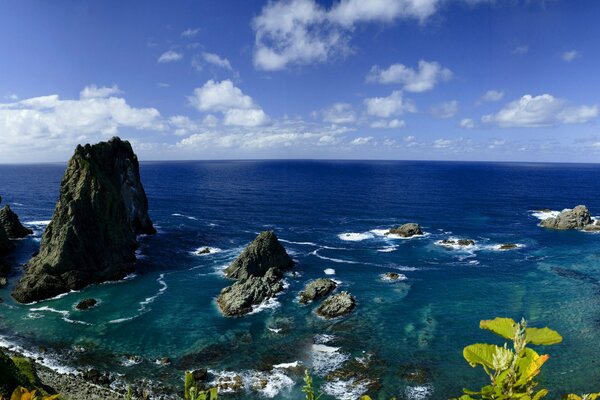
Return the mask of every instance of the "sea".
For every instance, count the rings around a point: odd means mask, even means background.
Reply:
[[[564,393],[600,391],[600,235],[578,231],[554,231],[539,227],[540,220],[561,210],[585,203],[593,215],[600,215],[600,165],[581,164],[395,161],[221,161],[141,162],[141,174],[149,202],[149,212],[159,233],[139,238],[136,272],[122,280],[93,286],[52,299],[28,305],[17,304],[10,295],[22,268],[38,247],[57,200],[65,164],[0,165],[0,195],[35,233],[19,242],[10,260],[14,267],[7,286],[0,289],[0,345],[24,352],[57,370],[76,373],[93,367],[112,374],[114,386],[145,383],[157,393],[180,393],[184,370],[208,368],[208,385],[222,384],[222,398],[264,399],[302,399],[303,373],[308,370],[324,399],[355,399],[367,392],[375,399],[444,399],[461,396],[463,388],[477,389],[489,381],[481,369],[469,366],[462,356],[463,347],[476,342],[503,344],[503,340],[479,328],[479,320],[497,317],[526,318],[529,326],[554,328],[564,336],[562,344],[535,348],[550,357],[539,377],[541,387],[550,388],[553,399]],[[222,271],[260,231],[273,230],[296,263],[292,273],[285,275],[285,289],[279,296],[255,307],[249,315],[231,319],[220,314],[215,300],[221,290],[232,283]],[[315,314],[319,302],[303,306],[297,296],[308,281],[323,277],[331,278],[358,300],[351,315],[327,321]],[[408,221],[421,224],[425,234],[408,239],[383,235],[388,229]],[[441,246],[443,239],[473,239],[476,245],[466,248]],[[90,297],[100,300],[97,306],[84,312],[74,309],[77,302]],[[242,387],[236,394],[224,387],[231,381]],[[517,244],[513,250],[500,250],[503,243]],[[385,279],[388,272],[399,273],[399,280]],[[331,374],[344,366],[346,373]],[[198,253],[208,246],[210,254]]]

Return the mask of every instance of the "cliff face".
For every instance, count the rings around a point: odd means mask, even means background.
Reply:
[[[51,221],[43,235],[38,254],[28,262],[25,274],[15,288],[13,295],[16,300],[25,303],[45,299],[73,290],[78,290],[90,284],[119,279],[133,271],[137,244],[136,234],[154,234],[155,230],[149,217],[147,199],[140,180],[138,160],[129,143],[116,138],[93,145],[78,146],[69,162],[61,184],[60,195]]]

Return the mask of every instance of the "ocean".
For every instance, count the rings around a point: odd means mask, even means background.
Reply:
[[[487,382],[481,369],[472,369],[462,357],[462,347],[475,342],[503,343],[497,337],[478,328],[479,320],[499,316],[528,319],[530,326],[549,326],[565,336],[562,344],[537,349],[551,355],[539,379],[558,398],[560,393],[600,391],[600,367],[596,350],[600,348],[600,235],[576,231],[550,231],[539,227],[540,209],[561,210],[585,203],[593,215],[600,215],[600,165],[580,164],[373,161],[193,161],[187,162],[141,162],[141,175],[158,235],[139,237],[137,272],[120,282],[107,283],[31,305],[18,305],[9,295],[19,273],[16,267],[7,287],[0,289],[0,342],[44,358],[43,363],[66,371],[93,367],[114,373],[120,383],[144,378],[180,389],[183,369],[207,367],[212,380],[241,376],[244,390],[230,398],[302,399],[301,367],[308,368],[327,398],[354,399],[368,387],[373,398],[444,399],[460,395],[464,387],[475,389]],[[226,318],[219,313],[215,300],[221,289],[231,283],[221,272],[261,230],[274,230],[296,263],[293,274],[286,276],[286,291],[242,318]],[[35,233],[18,243],[11,259],[15,264],[25,263],[36,249],[57,200],[64,164],[0,165],[0,195]],[[329,276],[357,298],[357,307],[350,316],[328,321],[315,315],[316,304],[299,305],[297,294],[310,279]],[[387,238],[382,232],[403,222],[418,222],[426,235],[409,239]],[[369,366],[364,376],[352,376],[336,381],[325,381],[327,374],[348,362]],[[477,244],[469,249],[446,248],[437,242],[449,238],[473,239]],[[98,307],[77,312],[73,306],[88,296],[100,300]],[[395,283],[382,278],[387,271],[403,274]],[[499,250],[502,243],[519,244],[514,250]],[[172,360],[168,366],[156,362],[163,356]],[[211,254],[196,254],[203,247],[211,247]],[[368,383],[378,377],[378,386]]]

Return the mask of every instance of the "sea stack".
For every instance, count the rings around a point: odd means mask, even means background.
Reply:
[[[555,217],[551,217],[544,220],[540,223],[540,226],[551,229],[562,230],[580,229],[589,230],[595,230],[594,222],[588,209],[585,205],[579,205],[572,209],[566,209],[562,211]]]
[[[16,213],[12,211],[9,205],[5,205],[4,207],[0,209],[0,224],[4,229],[7,235],[11,239],[20,239],[25,237],[33,233],[31,229],[24,227],[21,223]]]
[[[52,219],[42,237],[39,253],[27,263],[25,274],[13,290],[13,296],[18,302],[26,303],[47,299],[72,290],[78,290],[90,284],[121,279],[134,270],[135,251],[138,246],[136,236],[140,234],[152,234],[156,232],[148,215],[148,203],[140,178],[138,161],[129,142],[114,137],[110,140],[93,145],[78,146],[69,162],[61,183],[60,194]]]
[[[0,256],[6,255],[8,253],[12,250],[14,249],[14,245],[9,239],[9,237],[2,223],[0,223]],[[2,200],[2,199],[1,195],[0,198],[0,204]]]
[[[237,280],[234,284],[222,290],[217,300],[220,310],[227,316],[241,316],[251,311],[253,305],[257,305],[274,296],[283,289],[282,277],[283,271],[292,268],[294,263],[278,240],[274,232],[268,231],[259,234],[244,250],[225,271],[226,276]]]

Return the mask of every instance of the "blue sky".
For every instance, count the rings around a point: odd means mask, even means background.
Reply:
[[[64,1],[1,2],[0,14],[0,162],[63,161],[69,157],[77,143],[94,142],[118,135],[131,141],[141,159],[322,158],[557,161],[600,161],[600,81],[596,76],[600,68],[599,24],[600,2],[556,0],[340,0],[321,2],[310,0],[272,1]]]

